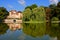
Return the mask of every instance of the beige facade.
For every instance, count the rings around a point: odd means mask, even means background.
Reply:
[[[6,18],[17,18],[21,19],[22,17],[22,12],[18,11],[18,13],[16,10],[12,10],[9,12],[9,16]]]
[[[19,11],[17,12],[16,10],[12,10],[8,13],[10,14],[6,17],[8,18],[4,20],[6,24],[7,23],[22,23],[22,21],[23,15],[21,11]]]

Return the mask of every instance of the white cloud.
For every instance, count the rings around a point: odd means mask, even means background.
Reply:
[[[50,0],[51,5],[52,4],[56,4],[57,6],[58,0]]]
[[[25,6],[25,0],[18,0],[18,4],[19,3],[24,6]]]
[[[7,5],[9,8],[13,8],[13,6],[9,4]]]

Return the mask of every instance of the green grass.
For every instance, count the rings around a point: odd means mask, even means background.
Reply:
[[[24,21],[26,22],[22,22],[25,23],[45,23],[45,21]]]
[[[25,21],[22,23],[45,23],[49,21],[47,21]],[[60,21],[51,21],[51,23],[59,23]]]

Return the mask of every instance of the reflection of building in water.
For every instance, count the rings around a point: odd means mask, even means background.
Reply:
[[[8,24],[10,30],[14,30],[13,31],[18,29],[19,31],[22,27],[22,24]]]
[[[9,13],[9,17],[8,15],[6,20],[5,18],[5,23],[15,23],[13,22],[17,23],[21,23],[22,22],[22,18],[23,16],[21,11],[18,11],[18,12],[15,10],[11,10]]]

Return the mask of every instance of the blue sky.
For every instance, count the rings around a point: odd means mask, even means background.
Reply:
[[[5,7],[8,11],[12,10],[23,11],[26,6],[29,6],[33,4],[37,4],[38,6],[42,6],[40,5],[44,6],[48,6],[52,3],[54,3],[49,1],[53,1],[51,0],[0,0],[0,7]],[[58,1],[59,0],[57,0],[53,0],[56,4]]]

